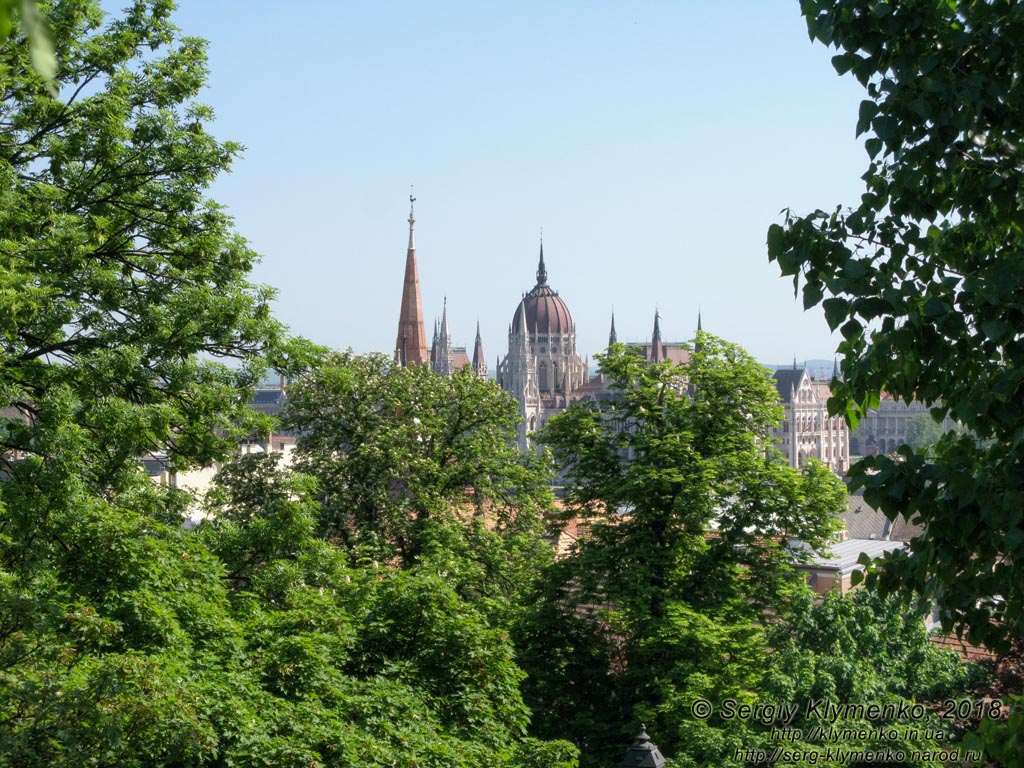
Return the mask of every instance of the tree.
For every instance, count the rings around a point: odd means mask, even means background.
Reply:
[[[51,40],[44,21],[35,0],[0,0],[0,45],[11,35],[14,15],[16,10],[20,10],[20,16],[29,47],[32,65],[36,72],[49,83],[53,83],[56,73],[56,61]]]
[[[936,420],[950,415],[964,426],[965,434],[945,434],[927,457],[901,449],[899,458],[867,457],[850,471],[855,484],[865,486],[865,499],[889,515],[920,519],[927,531],[904,552],[889,555],[868,579],[887,592],[910,590],[940,606],[943,625],[1000,648],[1024,633],[1024,507],[1019,503],[1024,475],[1024,339],[1024,234],[1021,203],[1024,180],[1021,165],[1024,53],[1024,13],[1018,3],[1002,0],[991,2],[878,3],[867,0],[803,0],[810,37],[839,51],[832,61],[839,74],[851,73],[867,89],[856,126],[869,156],[864,193],[856,208],[792,215],[768,230],[768,255],[803,293],[804,307],[821,305],[830,327],[841,331],[842,378],[830,407],[846,414],[852,426],[886,391],[898,399],[928,403]]]
[[[599,359],[602,372],[612,381],[610,399],[579,403],[549,422],[539,439],[552,448],[566,475],[565,514],[578,517],[589,529],[568,558],[554,564],[519,631],[520,654],[528,671],[527,700],[538,715],[535,725],[541,735],[569,738],[583,747],[585,764],[596,765],[630,737],[636,718],[657,729],[659,743],[670,753],[678,745],[679,709],[667,704],[665,681],[674,675],[691,697],[703,689],[748,696],[765,649],[762,625],[805,589],[803,577],[793,566],[803,553],[786,545],[795,536],[817,549],[829,541],[845,499],[841,482],[823,467],[812,463],[801,473],[787,466],[772,445],[771,430],[782,416],[771,375],[738,347],[699,332],[689,365],[651,364],[627,348],[615,344]]]
[[[369,559],[408,568],[425,561],[435,562],[464,595],[515,601],[551,556],[550,547],[541,540],[553,498],[548,484],[550,470],[539,456],[518,452],[514,443],[518,418],[514,401],[493,384],[464,368],[445,378],[422,366],[403,367],[380,355],[357,356],[347,353],[330,356],[321,366],[289,388],[286,423],[298,433],[296,468],[318,479],[321,533],[346,549],[356,563]]]
[[[265,427],[246,406],[248,390],[268,363],[285,372],[307,368],[315,349],[287,337],[266,309],[273,292],[246,282],[255,255],[203,191],[239,150],[205,133],[210,111],[192,101],[206,79],[202,40],[178,37],[165,1],[135,2],[124,17],[106,23],[97,2],[71,0],[46,6],[60,65],[54,95],[30,65],[20,29],[0,38],[0,491],[0,764],[158,766],[349,765],[528,768],[540,764],[574,768],[572,746],[522,738],[528,715],[517,688],[521,676],[506,633],[488,619],[499,612],[483,599],[470,606],[440,572],[439,556],[404,572],[350,568],[348,554],[316,536],[315,478],[281,471],[273,457],[249,457],[225,468],[206,503],[212,518],[192,532],[183,530],[184,494],[151,483],[139,467],[142,454],[161,449],[175,467],[208,464],[237,452],[237,437]]]
[[[929,449],[939,441],[944,433],[943,429],[934,419],[930,413],[919,413],[907,419],[906,434],[906,443],[916,451],[925,451]]]
[[[232,435],[246,429],[245,391],[284,337],[265,309],[271,292],[246,282],[255,255],[231,229],[229,220],[203,191],[228,166],[238,146],[218,142],[201,128],[210,111],[192,102],[206,75],[201,41],[178,38],[165,3],[136,3],[125,18],[104,26],[98,2],[46,4],[60,69],[51,85],[32,68],[20,25],[0,42],[0,417],[0,712],[3,762],[82,765],[100,758],[127,766],[144,759],[190,762],[209,758],[214,748],[211,725],[199,712],[191,686],[215,665],[229,684],[232,674],[211,661],[210,647],[236,647],[218,561],[180,533],[181,497],[154,486],[140,471],[139,457],[147,451],[166,450],[174,464],[208,463],[233,445]],[[241,366],[232,372],[218,358]]]
[[[237,700],[223,702],[238,709],[207,707],[225,764],[421,765],[444,768],[485,764],[509,768],[529,768],[545,758],[548,765],[575,768],[575,755],[570,745],[522,738],[528,715],[517,687],[524,673],[516,666],[507,633],[489,623],[483,611],[463,599],[427,562],[402,570],[380,567],[351,568],[346,552],[315,535],[317,514],[312,479],[280,468],[278,454],[241,457],[220,473],[208,501],[209,518],[192,534],[222,559],[241,648],[222,662],[228,673],[242,660],[235,682]]]

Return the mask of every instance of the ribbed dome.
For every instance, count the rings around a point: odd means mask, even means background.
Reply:
[[[572,326],[571,314],[563,300],[548,285],[538,285],[519,302],[525,311],[527,330],[530,335],[559,334],[567,334],[571,332]],[[511,325],[514,332],[519,333],[522,314],[518,305]]]
[[[572,320],[568,309],[563,300],[547,284],[547,274],[544,262],[543,243],[541,243],[536,285],[520,302],[513,317],[512,326],[514,332],[519,332],[523,310],[525,310],[527,330],[530,335],[559,334],[569,334],[572,329]]]

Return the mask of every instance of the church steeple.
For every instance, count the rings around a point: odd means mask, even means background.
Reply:
[[[395,352],[395,361],[404,366],[429,363],[429,354],[427,348],[423,318],[422,302],[419,283],[414,240],[414,207],[415,198],[410,193],[409,237],[399,321]]]
[[[656,310],[654,322],[654,327],[652,337],[650,360],[652,362],[659,362],[664,359],[662,346],[660,326],[660,313]]]
[[[475,342],[472,362],[472,366],[475,373],[482,378],[486,378],[487,372],[487,367],[482,346],[479,321],[477,321]]]
[[[608,345],[609,347],[617,342],[617,336],[615,324],[614,310],[611,315],[611,326],[610,328]]]
[[[433,370],[444,376],[451,376],[453,372],[453,361],[451,339],[447,315],[447,302],[445,296],[444,300],[442,316],[438,330],[433,362]]]
[[[697,331],[700,332],[703,330],[702,327],[702,323],[701,312],[702,311],[698,310],[698,318]]]

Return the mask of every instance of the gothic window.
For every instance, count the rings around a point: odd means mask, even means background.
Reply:
[[[541,361],[538,372],[539,388],[543,390],[547,388],[547,364]]]

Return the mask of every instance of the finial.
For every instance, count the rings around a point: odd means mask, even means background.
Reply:
[[[547,283],[547,274],[544,261],[543,242],[542,236],[541,234],[540,249],[540,254],[537,275],[537,286],[545,286]]]
[[[409,226],[409,243],[408,248],[410,251],[415,249],[414,238],[414,234],[413,232],[415,220],[414,213],[414,204],[416,200],[412,193],[412,185],[410,185],[410,194],[409,198],[410,202],[410,212],[408,220]]]

